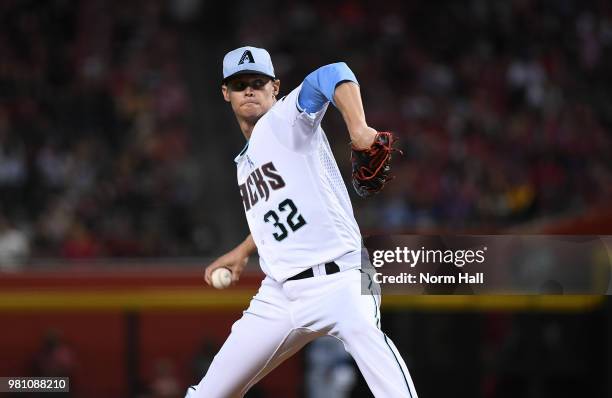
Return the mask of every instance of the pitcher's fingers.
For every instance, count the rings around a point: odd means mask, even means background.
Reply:
[[[240,277],[241,271],[237,267],[231,270],[232,278],[232,283],[234,284],[238,282]]]
[[[215,263],[213,263],[206,268],[204,276],[204,279],[208,285],[212,285],[212,278],[211,280],[212,271],[214,270],[212,266]]]
[[[205,270],[204,277],[205,278],[203,278],[205,282],[209,285],[211,285],[211,282],[209,277],[208,268]]]

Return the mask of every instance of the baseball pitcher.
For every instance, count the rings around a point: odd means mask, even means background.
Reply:
[[[380,294],[362,294],[361,284],[362,240],[346,187],[342,179],[325,134],[320,124],[330,102],[341,112],[352,142],[352,184],[360,196],[369,196],[379,191],[389,179],[390,163],[394,138],[390,133],[378,132],[366,123],[359,86],[355,76],[344,62],[326,65],[309,74],[301,85],[278,100],[280,81],[276,76],[269,53],[262,48],[242,47],[226,53],[223,62],[222,95],[231,106],[247,144],[235,159],[238,185],[251,234],[238,246],[209,265],[205,272],[205,282],[212,284],[214,271],[223,267],[230,269],[233,282],[238,281],[250,255],[257,251],[265,277],[258,292],[241,318],[232,326],[231,333],[199,384],[188,389],[187,397],[208,398],[243,397],[249,389],[277,366],[315,338],[328,335],[338,339],[355,360],[373,394],[380,398],[418,398],[407,368],[394,344],[380,329]]]

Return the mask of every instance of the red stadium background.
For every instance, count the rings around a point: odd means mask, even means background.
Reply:
[[[262,276],[254,259],[238,286],[219,292],[203,285],[202,267],[240,242],[248,234],[232,161],[245,143],[231,111],[220,95],[221,59],[228,50],[246,44],[266,48],[271,53],[284,96],[318,66],[345,60],[359,80],[369,125],[396,133],[405,156],[393,158],[394,179],[379,196],[362,201],[351,190],[348,136],[341,117],[331,105],[322,122],[350,193],[356,218],[364,234],[612,234],[612,2],[603,0],[410,0],[216,1],[194,0],[0,0],[0,376],[71,376],[71,398],[182,398],[187,385],[197,382],[253,295]],[[612,300],[607,296],[388,296],[383,298],[382,325],[405,358],[420,397],[511,398],[612,397]],[[310,380],[308,347],[264,379],[246,398],[337,398],[308,396],[308,388],[325,378]],[[354,398],[372,396],[363,380],[359,378],[348,395]]]

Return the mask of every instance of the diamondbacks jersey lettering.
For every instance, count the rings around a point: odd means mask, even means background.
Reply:
[[[276,280],[282,281],[314,265],[332,261],[350,253],[358,260],[361,247],[360,232],[353,215],[353,211],[345,184],[341,177],[324,132],[319,125],[327,107],[312,115],[301,111],[297,107],[298,88],[279,101],[256,124],[247,147],[236,159],[239,188],[249,226],[258,250],[263,271]],[[360,261],[350,261],[352,267],[359,267]],[[343,268],[342,260],[337,262]]]
[[[281,176],[278,173],[272,162],[268,162],[260,167],[255,169],[249,176],[245,182],[239,185],[241,195],[245,209],[245,211],[249,211],[251,207],[257,204],[260,198],[268,202],[271,190],[277,190],[285,187],[285,183]],[[246,161],[252,163],[248,157]]]

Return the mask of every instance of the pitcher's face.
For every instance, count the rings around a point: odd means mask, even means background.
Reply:
[[[256,121],[268,111],[274,104],[279,90],[280,84],[280,80],[273,80],[269,77],[263,75],[253,74],[245,74],[236,76],[228,80],[222,87],[222,92],[225,100],[230,103],[235,114],[241,119],[252,120]]]

